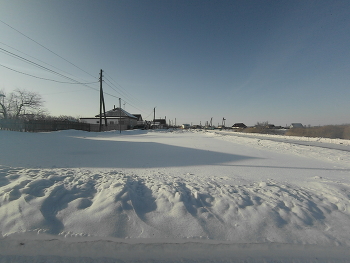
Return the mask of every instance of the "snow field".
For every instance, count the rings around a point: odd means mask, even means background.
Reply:
[[[103,133],[90,133],[74,131],[35,134],[0,131],[0,147],[7,150],[0,151],[0,230],[2,235],[0,253],[0,262],[28,262],[72,262],[79,257],[78,262],[137,262],[141,256],[148,262],[276,262],[346,262],[350,238],[350,166],[346,152],[257,139],[222,135],[213,133],[176,131],[168,132],[132,132],[121,135],[115,132]],[[52,253],[45,250],[42,246],[52,247]],[[323,256],[316,259],[314,252]]]
[[[233,132],[231,136],[224,132],[205,132],[207,136],[216,138],[234,143],[240,144],[244,144],[244,145],[285,154],[292,154],[303,157],[309,157],[314,159],[321,160],[337,164],[337,163],[350,167],[350,156],[349,152],[343,151],[336,151],[335,155],[333,149],[329,149],[313,147],[284,142],[280,142],[269,140],[269,138],[287,139],[292,140],[308,142],[316,142],[331,143],[337,145],[350,145],[350,140],[337,139],[321,138],[315,138],[287,136],[276,135],[254,134],[249,134],[249,136],[256,136],[260,138],[240,137],[234,136],[236,132]],[[244,136],[248,134],[246,134],[237,133]],[[261,139],[261,137],[265,138],[267,139]],[[197,131],[192,131],[195,133]]]

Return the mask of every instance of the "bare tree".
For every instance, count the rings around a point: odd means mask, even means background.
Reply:
[[[4,96],[4,101],[3,105],[6,113],[7,113],[4,117],[16,119],[23,118],[28,118],[28,116],[31,118],[35,118],[35,116],[41,115],[46,112],[43,108],[44,101],[39,93],[29,91],[21,89],[17,89],[5,97]]]
[[[0,92],[0,103],[1,109],[0,107],[0,112],[3,116],[4,119],[7,119],[7,111],[5,106],[4,105],[4,100],[5,96],[3,91],[1,89]]]

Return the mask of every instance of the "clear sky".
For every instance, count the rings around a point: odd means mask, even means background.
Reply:
[[[239,121],[251,126],[257,122],[268,121],[276,125],[284,125],[296,122],[313,125],[338,124],[350,123],[350,1],[306,1],[263,1],[149,0],[68,0],[0,0],[0,89],[8,93],[18,88],[39,92],[46,102],[45,106],[51,115],[66,115],[88,117],[99,114],[99,70],[104,69],[106,110],[118,106],[120,97],[126,110],[134,114],[139,113],[148,120],[153,119],[153,108],[156,107],[156,117],[184,123],[203,124],[212,117],[214,126],[226,119],[227,126]],[[13,71],[14,70],[37,77],[72,83],[62,75],[80,82],[97,82],[87,85],[60,83],[39,79]],[[28,62],[28,60],[51,70],[50,72]]]

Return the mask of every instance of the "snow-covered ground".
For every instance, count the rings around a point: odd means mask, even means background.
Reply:
[[[236,262],[350,262],[350,152],[269,140],[201,131],[136,131],[93,133],[72,130],[47,133],[21,133],[0,130],[0,258],[0,262]]]

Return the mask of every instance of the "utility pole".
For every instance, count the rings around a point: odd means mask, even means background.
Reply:
[[[105,112],[105,104],[104,99],[102,86],[103,78],[103,71],[101,68],[100,73],[100,114],[99,129],[100,133],[102,129],[102,107],[103,109],[104,116],[105,122],[105,126],[107,126],[107,120]]]
[[[120,134],[121,132],[121,98],[119,98],[119,124]]]

